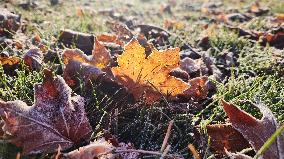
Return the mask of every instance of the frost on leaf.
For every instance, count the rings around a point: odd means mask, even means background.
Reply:
[[[110,96],[112,96],[113,100],[117,102],[124,101],[129,97],[129,93],[127,91],[123,86],[112,79],[112,74],[110,68],[108,67],[101,69],[96,66],[105,66],[108,64],[104,58],[104,52],[105,48],[101,48],[104,46],[99,46],[100,44],[96,46],[101,49],[94,50],[94,55],[101,54],[102,56],[96,60],[89,59],[89,57],[84,54],[80,50],[76,49],[66,49],[63,54],[63,58],[65,66],[63,76],[67,84],[72,87],[77,86],[82,82],[84,83],[84,92],[91,92],[93,87],[96,86],[96,89]],[[100,62],[96,62],[100,60]],[[102,50],[102,52],[99,51]]]
[[[197,100],[202,100],[206,98],[209,92],[209,86],[208,81],[209,81],[207,76],[203,76],[201,77],[197,77],[190,80],[189,81],[190,87],[186,90],[185,90],[183,95],[194,99]]]
[[[92,159],[96,158],[101,159],[114,159],[115,156],[112,154],[112,150],[115,148],[112,144],[108,142],[103,139],[99,139],[101,140],[95,141],[86,146],[82,147],[81,147],[78,149],[70,152],[64,155],[66,158],[71,159]]]
[[[96,37],[98,40],[98,41],[105,43],[114,43],[119,45],[122,46],[124,45],[124,42],[119,39],[116,35],[104,34],[102,34]]]
[[[126,45],[123,54],[118,57],[117,61],[119,66],[111,69],[113,73],[119,82],[129,89],[130,92],[134,95],[135,99],[139,99],[145,93],[146,101],[147,103],[151,103],[157,100],[163,96],[168,94],[172,97],[182,93],[186,89],[188,88],[188,84],[174,77],[169,75],[171,70],[178,67],[180,58],[179,57],[179,48],[172,49],[168,49],[163,51],[159,51],[155,49],[153,49],[151,54],[146,58],[145,50],[139,43],[135,38],[131,42]]]
[[[222,101],[224,109],[229,118],[229,119],[232,124],[232,126],[242,134],[246,140],[248,140],[251,145],[256,151],[260,149],[263,145],[271,136],[277,129],[279,125],[276,120],[276,119],[270,109],[269,109],[265,106],[261,104],[255,105],[255,104],[252,106],[258,107],[261,112],[263,115],[262,119],[260,120],[257,119],[251,115],[235,106],[232,104]],[[262,157],[265,159],[279,158],[284,158],[284,133],[282,133],[270,146],[264,153]],[[229,154],[231,155],[238,156],[238,154]]]
[[[65,65],[69,63],[69,61],[74,60],[72,61],[77,61],[82,63],[86,63],[90,65],[93,65],[101,69],[107,67],[111,59],[111,56],[108,50],[96,39],[95,40],[94,48],[92,52],[92,56],[88,56],[86,55],[81,51],[77,49],[68,49],[64,51],[63,56],[63,60]]]
[[[89,145],[81,147],[78,149],[65,154],[63,156],[68,159],[95,159],[93,158],[100,159],[138,159],[139,157],[139,153],[135,152],[131,152],[131,151],[128,152],[126,151],[133,148],[131,144],[119,143],[115,147],[115,144],[108,140],[107,142],[105,138],[102,138],[90,143]]]
[[[215,124],[213,125],[208,125],[206,126],[207,132],[210,137],[210,149],[215,153],[221,156],[224,155],[225,155],[226,151],[225,150],[232,152],[237,152],[249,147],[250,147],[248,141],[236,130],[229,124]]]
[[[43,58],[43,56],[42,52],[38,49],[30,49],[24,56],[23,58],[25,63],[31,71],[32,70],[40,70],[42,66],[44,56]]]
[[[51,72],[48,70],[44,70],[45,76],[42,84],[35,84],[34,88],[35,94],[35,98],[34,105],[29,106],[22,101],[7,101],[9,102],[0,101],[0,114],[4,122],[3,131],[12,138],[10,142],[22,148],[24,154],[48,153],[56,151],[59,145],[65,150],[90,138],[92,130],[86,115],[84,107],[84,99],[79,96],[75,96],[71,97],[71,90],[61,76],[53,77]]]

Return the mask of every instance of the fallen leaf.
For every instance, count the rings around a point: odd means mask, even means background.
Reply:
[[[189,76],[187,72],[179,68],[174,68],[176,69],[171,70],[170,74],[169,72],[170,75],[181,79],[186,82],[189,80]]]
[[[281,27],[273,29],[268,32],[260,32],[258,33],[260,41],[262,42],[260,42],[264,47],[267,43],[271,46],[274,46],[275,48],[282,49],[284,48],[284,27]]]
[[[77,7],[76,10],[76,14],[78,17],[82,17],[85,16],[85,12],[84,11],[81,7]]]
[[[68,159],[92,159],[96,158],[101,159],[114,159],[116,155],[112,154],[112,149],[113,151],[115,147],[110,143],[109,142],[104,140],[105,139],[99,139],[99,140],[92,142],[88,145],[83,147],[81,147],[77,150],[72,151],[63,155]]]
[[[19,57],[13,56],[9,56],[9,53],[7,51],[3,51],[0,55],[0,65],[2,65],[3,69],[5,74],[11,76],[15,76],[17,74],[15,70],[19,67],[21,59]]]
[[[151,54],[146,58],[145,50],[139,43],[136,39],[134,39],[126,45],[123,54],[119,56],[117,60],[119,66],[112,68],[112,71],[115,76],[117,80],[130,90],[133,94],[136,100],[142,97],[145,92],[146,102],[151,103],[156,101],[164,95],[170,94],[171,98],[181,93],[188,88],[187,84],[181,80],[169,75],[170,71],[175,68],[179,66],[179,49],[177,48],[160,51],[153,49]]]
[[[120,40],[119,40],[118,36],[109,34],[103,34],[96,36],[97,40],[101,42],[108,43],[113,43],[117,44],[121,46],[124,46],[124,42]]]
[[[215,153],[221,156],[226,154],[226,151],[224,150],[227,150],[231,152],[238,152],[246,148],[250,147],[250,146],[247,140],[243,137],[241,133],[240,133],[231,126],[233,125],[227,124],[216,124],[212,125],[208,125],[206,126],[207,132],[210,138],[210,149]]]
[[[110,25],[111,29],[115,34],[116,35],[118,40],[123,41],[125,43],[129,42],[133,37],[134,35],[130,29],[129,30],[128,26],[123,23],[113,22],[108,22],[108,25]]]
[[[193,98],[195,100],[201,100],[206,99],[207,96],[209,92],[208,78],[207,76],[203,76],[201,77],[197,77],[192,79],[188,82],[190,87],[186,90],[183,93],[183,95],[187,96],[187,98]]]
[[[63,76],[67,84],[72,87],[77,86],[83,82],[85,86],[84,89],[85,87],[84,93],[89,94],[87,92],[91,93],[93,86],[96,86],[96,91],[100,91],[112,97],[112,100],[116,102],[116,103],[129,101],[133,101],[130,96],[127,90],[120,84],[112,79],[112,75],[111,71],[108,71],[109,68],[105,68],[104,70],[111,73],[108,74],[100,69],[94,65],[85,62],[85,61],[87,56],[78,50],[65,50],[63,54],[64,55],[68,55],[69,59],[64,58],[64,62],[65,66],[63,74]],[[74,58],[72,54],[78,55],[80,56],[75,57]],[[78,52],[80,53],[75,53]]]
[[[20,41],[16,41],[14,42],[15,48],[19,50],[19,49],[23,49],[23,45]]]
[[[273,19],[272,21],[278,23],[283,23],[284,21],[284,13],[278,13],[280,14],[276,14]]]
[[[40,70],[42,66],[43,60],[43,55],[39,49],[31,49],[24,55],[23,59],[25,63],[31,71],[32,70]]]
[[[83,51],[84,53],[88,55],[92,53],[94,42],[95,37],[93,35],[84,33],[78,32],[71,30],[65,29],[67,30],[61,30],[61,32],[59,38],[59,42],[67,46],[68,47],[74,46],[75,44],[76,48],[77,48]]]
[[[104,139],[106,138],[102,138],[90,143],[89,145],[81,147],[77,150],[72,151],[63,155],[65,158],[70,159],[95,159],[93,158],[102,159],[138,159],[139,157],[139,153],[135,152],[127,152],[126,150],[130,149],[134,149],[133,148],[132,144],[118,143],[117,147],[111,143],[111,141]],[[120,152],[115,152],[117,151],[122,151]]]
[[[168,19],[167,18],[164,22],[164,27],[168,29],[172,29],[181,30],[185,28],[185,23],[181,22]]]
[[[247,11],[256,15],[256,16],[260,16],[268,13],[269,11],[269,9],[264,7],[261,7],[259,3],[259,1],[258,3],[257,1],[253,3],[250,7],[249,11]]]
[[[184,59],[180,61],[180,68],[188,73],[191,78],[207,75],[209,75],[209,69],[206,65],[203,59],[201,58],[193,60],[193,59],[187,57],[185,58]]]
[[[88,56],[86,55],[81,51],[77,49],[66,49],[63,53],[63,60],[65,65],[67,65],[71,60],[76,61],[78,61],[82,63],[86,63],[97,67],[100,68],[106,68],[109,63],[111,60],[111,56],[108,50],[96,39],[95,40],[94,48],[92,51],[92,56]]]
[[[20,62],[20,58],[19,58],[15,56],[8,56],[10,57],[4,56],[0,56],[0,64],[3,65],[14,65],[19,63]]]
[[[71,90],[60,76],[53,77],[52,73],[48,70],[44,70],[45,77],[42,84],[34,84],[35,98],[34,106],[28,106],[25,102],[17,100],[18,101],[7,101],[9,102],[0,101],[0,114],[4,122],[3,132],[11,137],[10,141],[23,149],[23,154],[34,154],[55,152],[59,144],[63,151],[73,146],[82,143],[80,141],[89,140],[92,130],[84,109],[84,98],[77,96],[71,97]]]
[[[223,4],[220,2],[221,3],[211,2],[204,2],[201,7],[201,12],[207,14],[207,15],[214,14],[212,15],[217,15],[223,12],[221,10],[220,8]]]
[[[233,22],[242,22],[240,23],[248,21],[252,19],[252,17],[246,14],[236,13],[229,13],[231,14],[226,14],[224,17],[224,19],[221,18],[221,20],[223,20],[228,23]]]
[[[266,46],[268,42],[269,45],[279,49],[283,49],[284,47],[284,28],[282,27],[275,28],[265,32],[261,31],[246,30],[241,28],[229,26],[225,26],[230,30],[234,30],[238,35],[239,36],[244,36],[250,39],[257,41],[259,41],[262,46]]]
[[[8,10],[1,8],[0,9],[0,36],[10,36],[10,35],[15,33],[20,27],[21,23],[21,16],[10,12]]]
[[[173,14],[172,13],[171,5],[169,4],[162,4],[160,8],[160,12],[163,13]]]
[[[232,124],[232,126],[242,134],[246,140],[248,140],[251,145],[256,151],[260,149],[265,142],[270,138],[272,134],[276,131],[279,126],[271,110],[264,105],[260,104],[253,104],[253,107],[254,106],[260,110],[263,115],[262,119],[261,120],[257,119],[251,115],[235,106],[235,105],[222,101],[223,107],[227,115],[228,115],[229,119]],[[271,144],[269,148],[265,151],[262,157],[265,159],[284,158],[284,133],[282,133],[277,139],[274,143]]]

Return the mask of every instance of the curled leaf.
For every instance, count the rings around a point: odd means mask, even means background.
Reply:
[[[105,139],[101,139],[96,141],[95,141],[86,146],[82,147],[81,147],[77,150],[72,151],[64,155],[67,159],[92,159],[96,158],[101,159],[114,159],[114,155],[112,153],[113,148],[114,150],[114,146],[110,143],[104,140]]]
[[[25,63],[29,68],[31,70],[37,70],[41,69],[43,61],[43,55],[39,49],[30,49],[24,56],[23,58]]]
[[[66,49],[63,53],[63,60],[65,65],[67,65],[71,60],[76,61],[83,63],[87,63],[87,64],[95,66],[99,68],[106,68],[109,63],[111,59],[111,57],[109,52],[96,38],[95,40],[94,48],[92,51],[92,56],[88,56],[86,55],[81,51],[77,49]]]
[[[21,16],[10,12],[8,10],[1,8],[0,15],[0,36],[7,35],[9,36],[14,33],[18,30],[21,24]]]
[[[253,106],[257,107],[262,112],[263,116],[261,120],[257,119],[251,115],[235,106],[235,105],[222,101],[223,107],[231,122],[233,127],[241,133],[249,142],[256,151],[260,149],[262,146],[271,136],[277,129],[279,125],[270,109],[265,106],[261,104],[253,104]],[[280,158],[284,158],[284,133],[282,133],[277,139],[274,143],[271,144],[269,148],[265,151],[262,157],[265,159]]]
[[[192,98],[196,100],[201,100],[206,98],[209,92],[209,83],[208,78],[207,76],[203,76],[201,77],[197,77],[190,80],[189,79],[189,83],[190,87],[182,93],[186,96]]]
[[[90,54],[92,52],[93,48],[94,41],[95,37],[92,35],[84,33],[78,32],[71,30],[65,29],[67,30],[61,30],[61,32],[59,38],[59,42],[60,42],[66,46],[69,47],[75,45],[76,47],[77,48],[81,50],[86,54]]]

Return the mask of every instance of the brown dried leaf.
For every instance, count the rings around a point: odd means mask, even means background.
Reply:
[[[178,21],[167,19],[165,19],[164,23],[164,27],[168,29],[183,30],[185,27],[185,23]]]
[[[249,147],[251,147],[250,146],[247,140],[243,137],[241,133],[240,133],[236,130],[229,124],[216,124],[214,125],[210,125],[206,126],[208,135],[210,136],[210,143],[211,143],[210,147],[213,152],[220,155],[225,155],[227,150],[231,152],[237,152]]]
[[[110,143],[104,140],[105,139],[101,139],[97,141],[95,141],[86,146],[82,147],[81,147],[77,150],[72,151],[64,155],[67,159],[92,159],[96,158],[101,159],[112,159],[116,156],[112,154],[112,150],[114,149],[114,146]]]
[[[229,26],[225,26],[229,29],[234,31],[238,33],[239,36],[244,36],[250,39],[255,40],[260,40],[260,44],[265,47],[267,43],[271,46],[274,46],[275,48],[282,49],[284,48],[284,27],[280,27],[270,30],[266,32],[261,32],[250,30],[246,30],[241,28]]]
[[[81,51],[77,49],[66,49],[63,53],[63,60],[65,65],[67,65],[71,60],[73,61],[77,61],[83,63],[84,63],[95,66],[99,68],[106,68],[109,63],[111,60],[111,56],[108,50],[96,39],[95,40],[94,48],[92,51],[92,56],[88,56],[86,55]]]
[[[194,99],[195,100],[202,100],[206,98],[209,92],[208,78],[207,76],[203,76],[201,77],[197,77],[190,80],[189,79],[189,83],[190,87],[182,93],[186,96]]]
[[[84,92],[87,94],[92,91],[93,86],[96,85],[96,89],[101,91],[106,94],[112,97],[112,99],[116,102],[124,101],[125,103],[126,99],[125,98],[129,97],[129,94],[124,87],[120,84],[119,84],[111,78],[112,76],[111,70],[109,68],[105,68],[104,71],[103,71],[94,65],[89,64],[86,60],[87,56],[83,54],[80,50],[72,50],[68,49],[64,51],[63,56],[65,67],[64,71],[63,76],[67,84],[72,87],[80,84],[80,82],[83,82],[86,87],[85,88]],[[108,75],[107,72],[111,72]],[[68,55],[69,56],[64,56],[64,55]],[[70,59],[66,59],[69,58],[70,56]],[[132,102],[132,99],[128,99],[131,100]]]
[[[235,105],[222,101],[224,109],[229,118],[230,122],[231,122],[233,127],[241,133],[249,142],[256,151],[260,149],[263,144],[267,141],[276,130],[279,126],[272,112],[265,106],[261,104],[255,105],[256,104],[252,105],[256,107],[262,112],[263,116],[261,120],[257,119],[251,115],[235,106]],[[282,133],[277,139],[274,143],[271,144],[269,148],[265,151],[263,155],[263,159],[282,158],[284,158],[284,133]]]
[[[261,7],[258,1],[254,2],[250,7],[249,12],[255,14],[256,16],[260,16],[265,14],[269,12],[269,9],[265,7]]]
[[[96,36],[96,37],[98,41],[106,43],[114,43],[120,45],[120,46],[124,46],[124,42],[120,40],[119,40],[118,36],[114,35],[106,34],[102,34],[98,36]]]
[[[11,35],[11,33],[15,33],[19,28],[21,24],[21,16],[10,12],[8,10],[1,8],[0,9],[0,36],[7,35]]]
[[[117,60],[119,66],[111,69],[113,73],[119,82],[129,89],[133,94],[136,100],[139,99],[145,92],[146,102],[151,103],[157,100],[163,96],[169,94],[173,97],[181,93],[188,88],[187,84],[179,79],[169,75],[170,71],[175,68],[179,66],[179,49],[177,48],[160,51],[153,49],[151,54],[146,58],[145,50],[139,43],[136,39],[134,39],[125,46],[125,50],[122,55],[119,56]]]
[[[24,55],[23,59],[25,63],[29,68],[31,70],[40,70],[42,66],[44,56],[43,58],[43,56],[42,52],[38,49],[31,49]]]
[[[22,101],[10,101],[6,102],[0,101],[0,115],[4,121],[4,125],[3,129],[6,134],[11,136],[11,143],[23,148],[23,154],[31,154],[55,152],[59,145],[65,150],[73,146],[78,144],[82,141],[90,138],[92,130],[85,112],[84,105],[84,98],[77,96],[71,97],[71,90],[64,81],[62,77],[58,76],[54,78],[49,70],[44,70],[45,76],[42,84],[35,84],[34,88],[35,92],[35,103],[33,106],[29,106]]]
[[[59,42],[60,42],[67,46],[67,47],[75,45],[76,47],[77,48],[81,50],[86,54],[91,54],[91,53],[93,49],[94,41],[95,37],[93,35],[84,33],[78,32],[71,30],[65,29],[67,30],[61,30],[61,32],[59,38]]]
[[[65,158],[70,159],[95,159],[93,158],[100,159],[138,159],[139,157],[139,153],[130,151],[128,152],[125,150],[132,149],[133,149],[133,145],[131,144],[120,143],[116,146],[110,141],[105,138],[102,138],[98,140],[93,142],[86,146],[82,147],[78,149],[63,155]]]

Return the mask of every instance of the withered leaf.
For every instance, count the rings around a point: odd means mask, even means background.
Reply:
[[[114,159],[115,155],[112,154],[112,150],[115,148],[112,144],[107,141],[103,140],[105,139],[101,139],[97,141],[95,141],[86,146],[82,147],[81,147],[77,150],[72,151],[63,155],[68,159],[92,159],[96,158],[101,159]]]
[[[67,30],[61,30],[61,32],[59,38],[59,42],[63,43],[64,45],[69,46],[75,45],[76,47],[77,48],[81,50],[86,54],[90,54],[92,52],[93,48],[94,41],[94,37],[93,35],[84,33],[78,32],[71,30],[65,29]]]
[[[201,100],[206,98],[208,94],[209,90],[208,78],[207,76],[203,76],[201,77],[197,77],[190,80],[189,79],[189,83],[190,87],[182,93],[186,96],[194,99],[195,100]]]
[[[210,149],[215,153],[219,155],[224,155],[226,154],[225,150],[227,150],[231,152],[238,152],[246,148],[250,147],[250,146],[247,140],[243,137],[241,133],[240,133],[236,130],[229,124],[215,124],[213,125],[208,125],[206,126],[207,132],[210,137]]]
[[[7,35],[5,36],[9,36],[14,33],[19,29],[21,21],[21,16],[10,12],[8,10],[1,8],[0,9],[0,36]]]
[[[32,70],[40,70],[42,66],[44,56],[43,58],[43,56],[42,52],[38,49],[30,49],[24,56],[23,58],[25,63],[31,71]]]
[[[101,42],[108,43],[114,43],[119,45],[122,46],[124,45],[124,42],[120,40],[119,40],[118,36],[114,35],[106,34],[102,34],[97,36],[96,35],[96,39]]]
[[[116,147],[111,141],[104,139],[106,138],[102,138],[90,143],[89,145],[81,147],[77,150],[72,151],[63,155],[65,157],[68,159],[95,159],[93,158],[102,159],[138,159],[139,157],[139,153],[135,152],[123,152],[125,150],[129,149],[133,149],[133,148],[132,144],[119,143]],[[121,151],[123,151],[122,152],[118,152]]]
[[[230,122],[231,122],[233,127],[240,132],[256,151],[260,149],[262,145],[266,142],[277,129],[279,126],[271,110],[264,105],[260,104],[254,104],[252,105],[256,107],[262,112],[263,116],[261,120],[257,119],[251,115],[235,106],[235,105],[222,101],[224,109],[229,118]],[[265,159],[279,158],[284,158],[284,133],[282,133],[270,146],[264,153],[262,157]],[[238,156],[235,153],[234,156]]]
[[[3,65],[14,65],[19,63],[20,62],[20,58],[13,56],[11,57],[0,57],[0,64]]]
[[[181,80],[169,75],[170,71],[175,68],[179,66],[179,49],[177,48],[160,51],[153,49],[151,54],[146,58],[145,50],[139,43],[135,38],[131,42],[126,45],[123,54],[119,56],[117,60],[119,66],[111,69],[113,73],[119,82],[129,89],[133,94],[136,100],[139,99],[145,92],[146,102],[151,103],[159,99],[164,95],[170,94],[171,98],[181,93],[188,88],[188,84],[187,84]]]
[[[5,74],[10,76],[14,76],[16,75],[16,71],[15,70],[19,67],[21,59],[19,57],[13,56],[9,56],[9,53],[5,51],[3,51],[0,55],[0,65],[2,65],[3,69]]]
[[[282,27],[275,28],[265,32],[261,31],[247,30],[242,28],[229,26],[225,26],[230,30],[232,30],[239,34],[237,35],[240,36],[244,36],[250,39],[258,41],[259,40],[261,45],[264,46],[266,46],[267,42],[269,45],[279,49],[283,49],[284,45],[284,28]]]
[[[78,86],[80,83],[80,81],[84,83],[85,87],[85,93],[88,94],[87,92],[91,92],[94,85],[95,85],[97,90],[101,91],[106,94],[112,96],[112,98],[115,102],[126,101],[125,98],[128,98],[130,94],[127,91],[122,85],[115,81],[111,78],[112,76],[111,70],[108,71],[108,68],[105,68],[104,71],[103,71],[94,65],[84,62],[86,59],[85,60],[86,55],[82,54],[83,53],[78,50],[65,50],[63,54],[63,55],[68,52],[68,57],[72,58],[71,59],[64,59],[65,66],[63,74],[63,76],[67,84],[72,87],[74,86]],[[79,52],[78,57],[72,57],[74,52],[76,56],[76,52]],[[111,72],[108,75],[107,72]],[[74,60],[70,60],[73,58],[74,58]],[[130,99],[128,99],[132,101],[134,100]]]
[[[86,55],[81,51],[77,49],[66,49],[63,53],[63,60],[65,65],[66,65],[70,62],[68,61],[77,61],[83,63],[87,63],[87,64],[95,66],[99,68],[106,68],[109,63],[111,59],[111,56],[108,50],[96,39],[95,40],[94,48],[92,51],[92,56],[88,56]]]
[[[10,136],[12,143],[22,148],[23,150],[23,154],[27,154],[48,153],[56,151],[59,145],[65,150],[85,140],[89,140],[92,130],[85,112],[84,105],[84,98],[77,96],[71,97],[71,90],[61,76],[54,77],[49,70],[44,70],[45,76],[42,84],[35,84],[34,88],[35,94],[35,98],[34,105],[28,106],[25,102],[17,100],[18,101],[7,101],[9,102],[0,101],[0,114],[4,122],[3,130],[5,134]]]
[[[185,27],[185,23],[181,22],[168,19],[167,18],[164,22],[164,27],[168,29],[170,29],[183,30]]]
[[[255,2],[251,5],[249,10],[247,11],[254,14],[257,16],[260,16],[265,14],[269,12],[269,9],[265,7],[261,7],[258,1]]]

